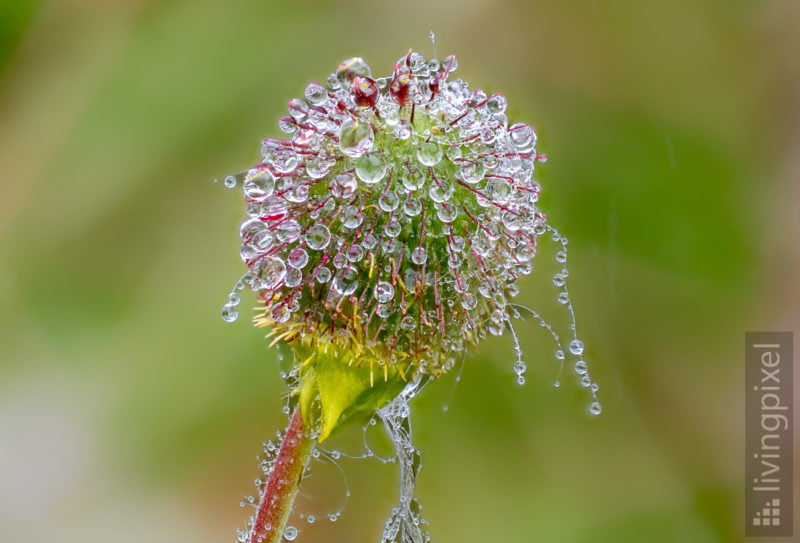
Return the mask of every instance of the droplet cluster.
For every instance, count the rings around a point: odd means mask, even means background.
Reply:
[[[517,294],[516,280],[532,271],[538,237],[546,232],[546,218],[536,206],[541,187],[534,179],[534,166],[545,157],[535,152],[536,132],[527,123],[508,124],[505,96],[486,93],[453,76],[459,64],[453,55],[440,62],[412,51],[398,60],[390,76],[374,77],[369,66],[359,57],[342,62],[325,84],[309,83],[302,98],[292,99],[278,126],[287,135],[262,141],[260,162],[232,182],[241,184],[248,217],[240,224],[241,256],[248,268],[221,312],[226,322],[237,319],[238,290],[248,287],[259,294],[265,307],[259,323],[273,328],[286,340],[299,336],[356,342],[364,347],[385,346],[382,363],[408,362],[420,372],[437,374],[450,368],[467,346],[476,344],[488,334],[501,335],[508,325],[510,299]]]

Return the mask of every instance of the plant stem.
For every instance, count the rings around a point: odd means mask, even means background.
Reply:
[[[291,512],[294,501],[302,479],[304,470],[310,458],[315,442],[310,430],[305,423],[298,407],[292,417],[279,451],[271,470],[255,519],[248,543],[281,543],[283,536],[283,532]]]

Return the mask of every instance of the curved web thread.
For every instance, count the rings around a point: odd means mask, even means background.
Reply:
[[[410,383],[402,393],[389,404],[378,411],[378,415],[395,447],[397,462],[399,466],[399,504],[392,511],[391,515],[386,521],[380,543],[428,543],[432,540],[427,529],[427,521],[419,515],[422,507],[414,496],[415,484],[421,465],[421,454],[412,444],[412,429],[408,402],[423,389],[428,380],[424,379],[414,383]]]

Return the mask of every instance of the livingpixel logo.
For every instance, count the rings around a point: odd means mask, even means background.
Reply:
[[[785,537],[793,535],[793,459],[793,332],[748,332],[746,336],[745,355],[745,482],[745,534],[749,537]]]

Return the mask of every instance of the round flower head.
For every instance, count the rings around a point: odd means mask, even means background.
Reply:
[[[265,307],[257,322],[272,329],[277,339],[305,348],[302,364],[312,365],[323,352],[351,366],[367,367],[381,375],[394,371],[437,375],[451,368],[463,351],[489,334],[501,334],[507,325],[509,299],[517,294],[517,279],[531,272],[538,237],[545,232],[545,217],[536,207],[540,186],[533,179],[535,161],[545,158],[535,152],[536,134],[528,124],[508,124],[504,95],[488,95],[455,77],[457,58],[427,61],[415,51],[400,58],[389,75],[377,78],[360,57],[344,61],[323,85],[311,82],[302,97],[288,102],[288,113],[279,123],[286,139],[264,139],[261,150],[263,160],[246,173],[242,183],[248,218],[241,224],[241,257],[249,268],[240,283],[259,293]],[[223,311],[228,320],[235,318],[236,293]]]

